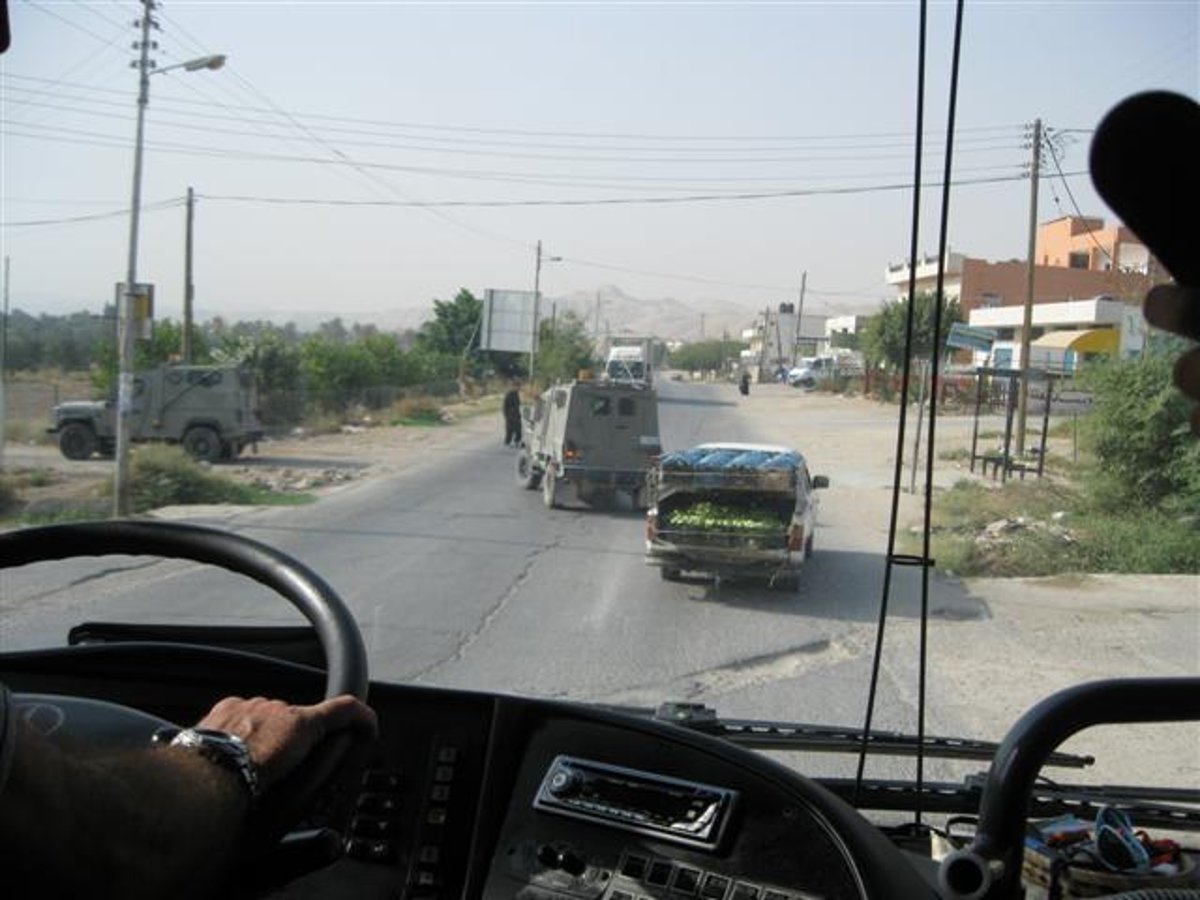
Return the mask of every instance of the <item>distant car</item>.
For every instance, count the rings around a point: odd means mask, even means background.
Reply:
[[[856,357],[849,356],[818,356],[801,358],[799,365],[787,372],[787,383],[794,387],[812,388],[821,382],[831,379],[837,374],[846,375],[861,374],[861,364]]]

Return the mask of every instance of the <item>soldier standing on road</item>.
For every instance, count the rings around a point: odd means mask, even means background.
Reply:
[[[517,387],[514,383],[503,397],[503,413],[505,421],[505,446],[520,446],[522,436],[521,432],[520,397]]]

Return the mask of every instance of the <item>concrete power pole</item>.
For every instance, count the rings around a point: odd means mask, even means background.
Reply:
[[[9,320],[9,303],[10,261],[8,255],[4,256],[3,288],[3,319],[0,323],[0,471],[3,471],[5,461],[4,457],[6,437],[6,411],[7,351]]]
[[[134,307],[137,288],[137,271],[145,117],[145,109],[148,104],[150,64],[149,53],[151,48],[150,29],[157,24],[152,18],[153,0],[142,0],[142,14],[138,23],[141,38],[137,45],[141,55],[136,65],[139,71],[139,90],[137,102],[137,117],[126,282],[119,298],[118,317],[118,338],[119,362],[114,485],[114,516],[121,517],[129,514],[131,501],[130,468],[130,418],[133,402],[135,326]]]
[[[1015,453],[1021,457],[1025,450],[1028,385],[1034,293],[1038,191],[1042,134],[1042,124],[1040,118],[1034,121],[1032,138],[1031,181],[1027,266],[1026,292],[1020,346],[1022,376],[1019,381],[1017,425],[1015,439]]]
[[[806,288],[806,283],[807,273],[805,269],[802,273],[797,311],[795,339],[794,339],[792,351],[792,366],[795,367],[798,363],[800,355],[799,350],[802,334],[802,319]]]
[[[182,362],[189,366],[193,360],[193,350],[191,337],[193,318],[194,286],[193,279],[193,230],[195,201],[193,188],[189,186],[187,192],[185,242],[185,269],[182,340],[181,345]]]

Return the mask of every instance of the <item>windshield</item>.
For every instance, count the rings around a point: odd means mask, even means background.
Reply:
[[[939,268],[937,227],[946,135],[953,8],[931,7],[917,263],[911,266],[918,9],[901,4],[441,5],[313,3],[172,4],[158,11],[141,85],[139,3],[106,4],[13,4],[13,48],[0,59],[5,297],[3,506],[6,526],[109,514],[116,439],[113,417],[51,418],[57,403],[114,395],[121,363],[115,321],[128,300],[136,336],[127,365],[244,366],[256,390],[195,392],[168,403],[152,383],[130,400],[133,511],[230,528],[295,555],[328,579],[356,613],[376,679],[649,708],[668,702],[707,703],[723,716],[863,726],[880,621],[895,486],[897,559],[920,559],[925,460],[932,455],[934,493],[925,714],[928,733],[995,740],[1036,700],[1078,681],[1123,675],[1195,674],[1200,666],[1200,464],[1166,374],[1179,347],[1146,327],[1139,301],[1167,273],[1099,198],[1086,173],[1091,131],[1118,100],[1150,87],[1197,95],[1200,25],[1194,3],[967,4],[957,106],[947,249]],[[122,557],[0,572],[0,651],[59,646],[81,621],[295,624],[299,617],[255,585],[189,564]],[[1198,729],[1171,725],[1087,731],[1067,746],[1099,761],[1068,779],[1195,786],[1200,769]],[[873,726],[914,733],[920,704],[921,566],[892,565]],[[548,388],[605,372],[605,349],[619,333],[654,336],[654,382],[635,398],[604,417]],[[897,460],[905,315],[911,285],[916,328],[902,456]],[[934,447],[928,447],[930,350],[940,267],[943,304]],[[773,446],[714,461],[682,455],[674,477],[665,460],[704,443]],[[852,759],[779,753],[802,771],[849,772]],[[911,760],[872,761],[871,774],[911,778]],[[931,777],[959,777],[986,764],[937,761]],[[608,375],[640,380],[644,362],[611,360]],[[824,357],[838,364],[789,380]]]

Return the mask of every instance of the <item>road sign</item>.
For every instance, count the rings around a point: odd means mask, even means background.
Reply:
[[[968,349],[983,352],[990,352],[996,339],[996,333],[991,329],[974,327],[961,323],[953,323],[946,339],[946,345],[951,348]]]

